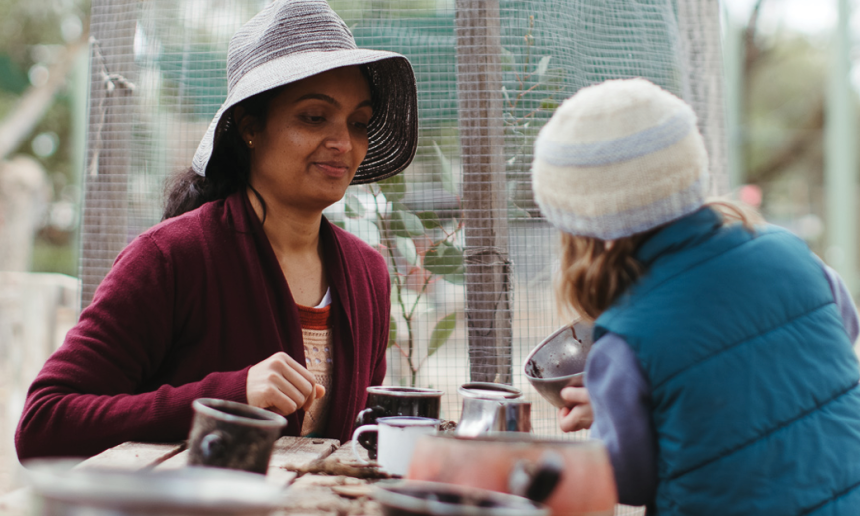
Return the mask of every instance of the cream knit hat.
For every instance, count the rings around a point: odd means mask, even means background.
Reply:
[[[610,80],[582,89],[564,102],[540,132],[535,145],[535,157],[532,170],[532,184],[536,201],[543,213],[553,225],[570,234],[611,240],[643,232],[690,214],[703,205],[709,187],[707,155],[703,139],[696,127],[696,115],[688,104],[645,79]]]

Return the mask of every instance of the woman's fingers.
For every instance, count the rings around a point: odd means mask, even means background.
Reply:
[[[310,409],[311,405],[317,400],[324,396],[326,391],[324,387],[319,384],[315,384],[314,388],[314,392],[313,396],[309,396],[302,407],[302,409],[306,411]]]
[[[281,352],[275,355],[279,356],[284,359],[287,364],[293,369],[298,372],[308,381],[315,384],[315,380],[313,374],[308,371],[306,367],[284,352]]]
[[[262,407],[284,416],[289,415],[297,411],[298,406],[297,401],[290,397],[276,387],[270,385],[268,388],[263,391]]]
[[[285,353],[280,352],[249,368],[246,386],[246,393],[249,405],[270,409],[283,415],[290,415],[299,408],[309,408],[313,401],[324,395],[325,389],[315,383],[313,375],[304,367]]]
[[[299,404],[304,405],[304,400],[313,394],[315,382],[313,375],[303,366],[286,354],[281,352],[272,357],[277,359],[273,362],[275,372],[283,377],[288,382],[294,386],[300,391],[302,403]]]

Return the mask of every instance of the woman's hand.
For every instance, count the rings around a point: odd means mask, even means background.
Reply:
[[[322,385],[316,384],[313,375],[303,366],[284,352],[279,352],[251,367],[248,372],[246,384],[246,393],[249,405],[270,410],[279,414],[286,416],[295,412],[299,409],[308,410],[314,401],[325,395],[325,389]]]
[[[561,398],[566,402],[567,406],[559,409],[558,416],[561,430],[565,432],[571,432],[590,428],[593,421],[593,413],[589,398],[588,393],[585,387],[566,387],[560,391]]]

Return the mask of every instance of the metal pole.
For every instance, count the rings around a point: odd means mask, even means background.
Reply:
[[[825,180],[827,249],[824,259],[842,276],[853,296],[858,292],[857,262],[857,214],[856,201],[858,192],[856,182],[857,170],[855,97],[850,84],[850,45],[849,22],[851,10],[848,0],[838,0],[838,21],[832,45],[829,87],[826,109],[825,134]]]

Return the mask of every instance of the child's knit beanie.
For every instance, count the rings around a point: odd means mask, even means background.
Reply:
[[[645,79],[610,80],[582,89],[562,104],[540,132],[536,142],[532,174],[533,192],[541,211],[552,224],[569,234],[611,240],[646,231],[680,218],[695,211],[703,205],[709,186],[707,153],[696,123],[696,115],[688,104]]]

